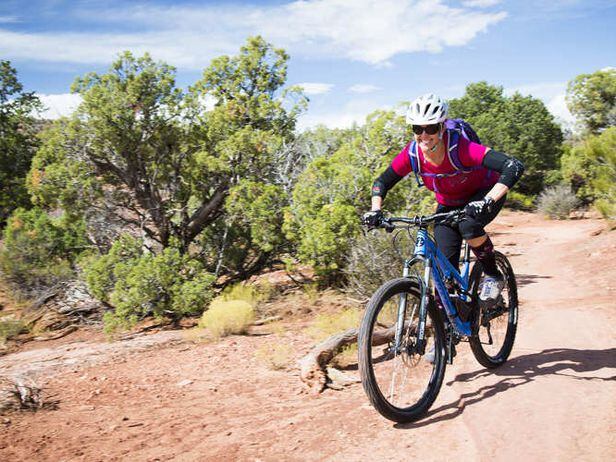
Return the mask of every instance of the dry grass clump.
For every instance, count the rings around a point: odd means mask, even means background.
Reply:
[[[359,308],[352,307],[333,314],[319,314],[312,325],[306,329],[306,333],[316,341],[320,342],[332,336],[350,329],[358,329],[361,318],[362,312]],[[357,345],[353,344],[344,347],[331,361],[331,365],[335,367],[345,367],[351,364],[356,364],[357,360]]]
[[[317,315],[313,325],[307,328],[307,333],[317,341],[321,341],[331,336],[352,328],[358,328],[361,317],[361,310],[358,308],[352,307],[336,313],[330,314],[325,313]]]
[[[234,334],[242,334],[246,333],[249,326],[254,322],[255,316],[254,307],[248,302],[244,300],[231,300],[215,299],[211,304],[209,309],[203,314],[198,327],[205,328],[216,338]]]
[[[307,283],[302,286],[302,290],[309,303],[313,305],[316,303],[320,296],[319,288],[318,283],[315,282],[311,283]]]
[[[204,339],[203,331],[205,328],[214,339],[234,334],[245,334],[254,321],[258,305],[269,300],[273,294],[273,287],[267,283],[261,283],[257,285],[247,285],[239,283],[228,287],[217,297],[211,303],[208,309],[203,314],[193,336],[197,339]]]
[[[242,300],[248,302],[254,307],[261,303],[268,301],[273,296],[274,288],[271,284],[266,281],[262,281],[257,285],[248,285],[240,283],[229,286],[217,298],[224,301],[237,300]]]

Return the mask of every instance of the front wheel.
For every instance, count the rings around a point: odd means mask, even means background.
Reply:
[[[470,285],[474,300],[477,300],[472,319],[473,336],[469,340],[470,346],[475,357],[480,364],[488,368],[494,368],[503,364],[508,358],[512,350],[516,334],[518,317],[518,305],[517,286],[514,272],[507,258],[501,252],[495,252],[498,269],[505,279],[505,285],[501,294],[495,303],[487,304],[478,300],[478,294],[483,273],[481,263],[476,261],[470,276]]]
[[[425,333],[426,344],[424,349],[418,347],[417,336],[421,296],[421,292],[417,281],[406,278],[390,280],[378,289],[369,302],[361,324],[358,341],[359,353],[359,368],[363,386],[372,404],[378,412],[388,419],[400,423],[415,421],[425,414],[436,398],[442,383],[446,365],[445,356],[445,335],[442,321],[433,303],[428,305]],[[401,332],[399,346],[396,349],[396,331]],[[402,329],[398,329],[399,319],[403,319]],[[433,360],[428,360],[426,356],[433,356]]]

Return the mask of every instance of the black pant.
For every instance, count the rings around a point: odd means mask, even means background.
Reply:
[[[438,247],[455,268],[459,268],[459,263],[462,241],[479,237],[485,234],[484,227],[494,219],[500,211],[507,197],[503,197],[496,202],[493,207],[491,213],[474,218],[466,217],[457,224],[441,224],[435,225],[434,232],[434,237]],[[465,208],[466,204],[455,206],[447,206],[439,204],[436,210],[437,213],[443,213]],[[467,203],[482,199],[491,188],[479,191],[470,198]]]

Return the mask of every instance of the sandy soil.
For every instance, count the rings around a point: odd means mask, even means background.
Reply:
[[[594,218],[555,223],[531,214],[504,212],[491,228],[496,245],[510,256],[520,284],[521,306],[517,340],[510,360],[496,371],[487,371],[474,360],[469,348],[462,343],[453,366],[448,366],[444,386],[430,413],[423,420],[409,425],[391,424],[371,408],[359,383],[340,391],[327,390],[316,398],[304,393],[296,369],[272,370],[257,354],[268,345],[282,342],[294,358],[302,357],[314,344],[298,324],[269,335],[226,338],[218,343],[195,343],[182,331],[164,331],[108,344],[95,333],[75,336],[0,357],[0,374],[33,374],[44,388],[48,399],[58,401],[57,408],[12,414],[0,419],[0,461],[102,461],[115,460],[148,461],[239,460],[243,461],[388,460],[514,460],[519,461],[616,460],[616,264],[616,233],[605,230],[605,223]]]

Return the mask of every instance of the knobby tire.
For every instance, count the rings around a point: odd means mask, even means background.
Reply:
[[[479,363],[487,368],[495,368],[505,363],[512,350],[516,335],[518,318],[518,299],[516,278],[511,265],[505,255],[496,251],[496,261],[499,271],[505,276],[506,282],[503,292],[504,296],[505,309],[502,315],[492,320],[489,324],[493,327],[499,323],[504,324],[504,316],[507,316],[506,330],[502,344],[496,352],[487,351],[489,346],[486,341],[487,327],[482,325],[482,320],[486,310],[478,303],[475,307],[472,320],[473,328],[473,334],[469,341],[472,352]],[[471,272],[470,279],[470,286],[476,300],[478,300],[479,284],[483,273],[483,269],[480,263],[476,262]]]
[[[421,300],[421,292],[418,282],[409,278],[399,278],[387,282],[376,291],[368,303],[360,328],[358,340],[359,369],[362,383],[366,393],[375,409],[387,419],[401,423],[412,422],[424,416],[436,398],[441,387],[446,367],[445,334],[442,318],[431,299],[427,312],[427,326],[426,331],[430,336],[430,345],[435,345],[435,354],[434,363],[430,364],[421,354],[407,354],[403,351],[414,351],[411,347],[405,350],[416,338],[416,328],[413,334],[413,326],[419,316],[415,316],[404,323],[407,336],[402,353],[396,354],[391,347],[388,353],[383,353],[379,358],[373,358],[374,354],[385,351],[394,344],[393,339],[388,346],[372,344],[375,331],[375,324],[385,305],[399,299],[399,294],[407,293],[407,311],[405,317],[410,316],[411,304]],[[388,361],[397,362],[400,371],[404,374],[411,372],[411,379],[415,378],[413,368],[419,376],[418,382],[409,382],[411,387],[419,383],[412,394],[421,394],[416,402],[410,402],[403,406],[390,402],[393,393],[386,397],[388,392],[380,386],[375,373],[375,363],[377,368],[383,367]],[[422,394],[421,374],[426,376],[428,382]],[[391,377],[391,383],[395,383],[396,377]],[[431,346],[426,346],[426,354]],[[388,365],[395,370],[397,366]],[[383,324],[379,321],[381,329]],[[412,401],[416,398],[408,398]]]

